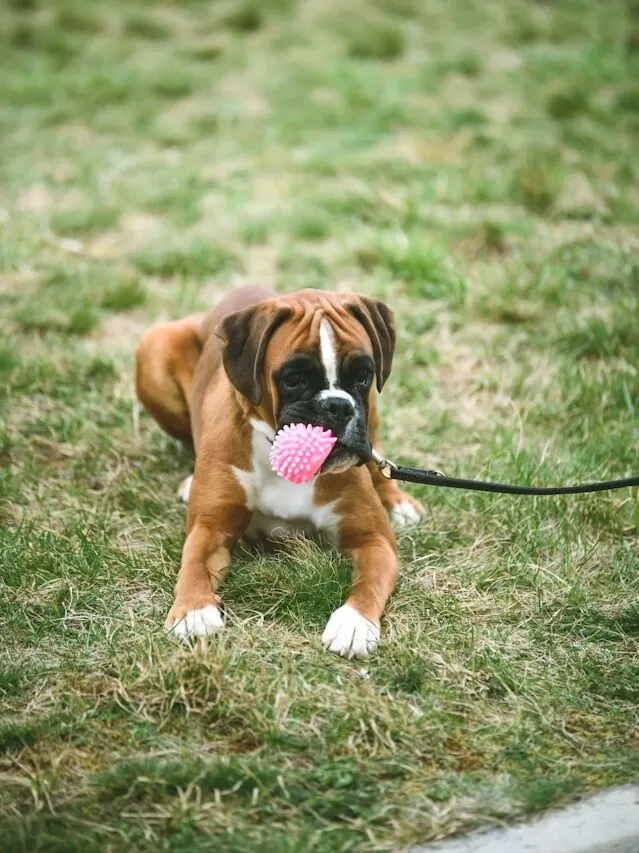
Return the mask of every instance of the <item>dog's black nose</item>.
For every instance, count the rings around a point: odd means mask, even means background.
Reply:
[[[354,413],[354,406],[352,401],[346,397],[336,396],[328,396],[320,400],[320,406],[329,416],[337,422],[346,422]]]

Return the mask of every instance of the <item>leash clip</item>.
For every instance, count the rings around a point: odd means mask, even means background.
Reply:
[[[390,460],[383,457],[373,449],[372,452],[372,459],[377,464],[380,474],[387,479],[391,479],[391,470],[400,468],[399,466]],[[422,473],[426,476],[440,478],[445,478],[445,474],[438,470],[435,469],[431,470],[424,470]]]
[[[373,461],[377,464],[380,474],[387,479],[391,479],[391,469],[399,467],[395,463],[383,457],[373,449],[372,454]]]

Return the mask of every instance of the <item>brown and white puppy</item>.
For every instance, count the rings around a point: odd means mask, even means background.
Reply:
[[[346,602],[333,613],[321,638],[325,648],[348,657],[367,657],[379,642],[381,615],[397,576],[396,544],[387,511],[399,525],[418,521],[422,507],[379,473],[370,457],[377,427],[375,399],[390,373],[395,340],[392,314],[383,302],[353,294],[306,290],[282,296],[251,286],[232,291],[209,313],[154,326],[144,334],[137,351],[136,385],[139,399],[167,432],[181,439],[192,439],[196,454],[194,475],[184,484],[181,497],[188,502],[187,537],[167,627],[182,639],[215,633],[223,626],[222,603],[216,592],[229,567],[232,547],[238,540],[277,539],[296,531],[318,534],[350,555],[354,564],[354,583]],[[269,462],[269,448],[277,430],[287,423],[312,423],[330,429],[339,440],[315,480],[306,484],[292,484],[272,472]]]

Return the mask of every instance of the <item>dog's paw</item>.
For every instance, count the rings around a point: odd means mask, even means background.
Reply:
[[[366,658],[375,651],[380,638],[380,629],[350,605],[346,604],[336,610],[331,616],[322,635],[322,643],[325,649],[349,659],[356,658]]]
[[[406,497],[394,505],[390,512],[391,521],[394,527],[400,529],[413,526],[419,523],[424,513],[422,506],[415,500]]]
[[[182,481],[177,491],[177,495],[179,500],[184,504],[188,504],[192,483],[193,479],[193,475],[190,475]]]
[[[202,637],[217,634],[224,626],[224,617],[221,608],[214,604],[209,604],[204,607],[187,611],[174,605],[167,618],[165,626],[170,635],[185,642]]]

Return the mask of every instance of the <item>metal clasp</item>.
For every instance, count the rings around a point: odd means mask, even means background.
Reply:
[[[372,457],[378,467],[379,473],[387,479],[391,479],[390,469],[397,468],[397,465],[388,459],[384,458],[373,449],[372,452]]]

